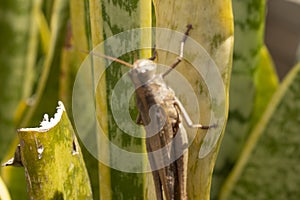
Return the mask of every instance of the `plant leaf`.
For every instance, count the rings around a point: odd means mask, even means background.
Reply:
[[[75,79],[79,68],[86,56],[87,55],[81,51],[86,51],[90,49],[88,41],[91,36],[90,31],[89,12],[90,14],[89,5],[89,1],[70,1],[70,13],[71,25],[68,30],[68,34],[70,38],[67,40],[72,48],[65,48],[63,54],[62,69],[65,76],[61,77],[60,83],[60,97],[64,100],[67,109],[72,111],[72,92]],[[94,156],[90,154],[86,147],[81,143],[80,144],[82,148],[83,155],[90,179],[93,193],[93,199],[100,199],[100,187],[99,182],[101,176],[101,181],[104,182],[109,177],[107,171],[105,171],[105,166],[101,166],[99,162]],[[102,199],[109,199],[108,196],[103,196]],[[102,174],[100,175],[99,168],[101,169]],[[80,117],[84,119],[85,114]],[[109,191],[108,189],[104,189],[104,191]],[[101,186],[104,188],[105,183]],[[101,15],[100,11],[97,15]],[[71,120],[74,121],[72,115]]]
[[[204,0],[184,1],[166,1],[156,0],[154,3],[156,11],[156,22],[158,27],[163,27],[182,32],[184,32],[188,24],[192,24],[193,28],[190,32],[190,37],[203,47],[210,56],[216,65],[219,72],[222,76],[222,80],[225,90],[225,96],[223,104],[218,107],[218,112],[224,114],[224,122],[227,118],[228,102],[227,100],[229,88],[229,81],[231,70],[231,66],[233,46],[233,19],[232,14],[231,1],[208,1]],[[201,155],[202,144],[207,143],[202,130],[198,134],[194,139],[192,144],[189,149],[188,187],[188,195],[190,199],[210,199],[210,193],[211,177],[222,136],[219,137],[216,145],[211,145],[212,151],[202,159],[198,159],[199,153],[199,149]],[[197,99],[197,103],[201,111],[201,123],[216,123],[210,122],[212,101],[210,103],[210,96],[207,87],[207,80],[205,76],[199,77],[198,72],[193,69],[194,67],[185,63],[181,64],[176,68],[183,76],[188,77],[188,81],[196,93]],[[185,106],[192,118],[199,118],[199,112],[195,112],[196,104],[190,103],[191,99],[186,99],[187,93],[181,95],[176,91],[179,86],[177,83],[173,88]],[[169,65],[177,59],[174,54],[158,51],[158,58],[159,63]],[[192,45],[188,45],[188,40],[185,49],[187,57],[194,54]],[[208,66],[207,63],[202,68],[204,71],[214,66]],[[191,140],[193,133],[191,129],[186,129],[189,134]],[[225,127],[222,123],[219,131],[224,131]],[[166,41],[171,45],[176,45],[167,38]],[[178,40],[178,52],[179,48],[180,40]],[[205,56],[204,59],[210,59]],[[157,46],[161,45],[158,42]]]
[[[253,129],[256,124],[260,119],[268,104],[276,90],[277,90],[279,82],[278,79],[273,62],[266,47],[267,46],[263,46],[260,51],[259,59],[257,68],[255,76],[254,75],[255,81],[256,93],[252,117],[251,122],[252,123],[251,127],[252,127],[250,131]]]
[[[251,133],[241,154],[238,161],[222,189],[221,199],[298,199],[300,195],[298,188],[300,182],[300,178],[296,175],[300,173],[299,162],[299,144],[300,138],[299,131],[300,117],[299,119],[300,108],[299,103],[300,95],[300,63],[290,71],[272,98],[262,118]]]
[[[15,132],[14,115],[17,109],[19,102],[24,96],[24,87],[30,79],[26,79],[25,77],[27,70],[27,53],[29,53],[30,20],[31,14],[31,1],[25,1],[21,6],[19,1],[3,1],[1,4],[0,11],[2,16],[0,20],[0,25],[2,30],[0,34],[0,44],[1,42],[0,53],[0,94],[0,159],[1,161],[7,152],[10,144],[15,137]]]
[[[0,117],[0,160],[1,162],[13,154],[15,147],[14,140],[18,139],[15,131],[16,127],[16,123],[18,123],[20,107],[24,106],[26,100],[31,95],[34,75],[33,70],[37,49],[37,26],[30,21],[35,17],[33,9],[36,5],[33,1],[20,2],[20,1],[13,0],[11,1],[1,1],[0,11],[1,15],[0,22],[1,29],[0,38],[1,47],[0,48]],[[26,190],[25,181],[22,175],[24,173],[22,169],[8,168],[1,168],[1,175],[7,187],[11,193],[12,199],[18,199],[26,195]]]
[[[100,41],[107,39],[111,36],[134,28],[139,28],[143,26],[151,26],[151,0],[127,1],[123,1],[115,2],[104,0],[101,5],[102,17],[102,21],[91,21],[92,25],[92,35],[98,34],[97,37],[93,37],[93,46],[98,45]],[[110,102],[115,85],[122,76],[122,72],[126,72],[128,69],[124,70],[124,66],[115,63],[115,64],[105,70],[105,79],[103,78],[97,87],[97,105],[101,111],[98,113],[100,121],[104,122],[101,116],[107,112],[107,136],[109,137],[111,144],[116,145],[125,150],[130,149],[129,151],[135,150],[138,152],[143,152],[145,148],[143,141],[139,138],[135,138],[130,136],[119,128],[116,123],[111,108],[111,102]],[[144,197],[145,178],[143,174],[137,173],[128,173],[110,168],[110,176],[111,198],[116,199],[124,198],[125,199],[143,199]],[[107,46],[104,50],[105,54],[112,55],[117,52],[110,52],[110,49],[116,49],[116,46]],[[110,162],[113,163],[113,160],[119,156],[111,153],[111,149],[107,148],[109,155]],[[122,59],[128,62],[133,62],[133,56],[129,56]],[[151,35],[150,38],[144,37],[143,43],[151,42]],[[101,141],[101,146],[109,147],[109,145],[104,143],[105,142]],[[125,46],[129,41],[124,40],[120,42]],[[102,189],[100,193],[104,193],[108,192]],[[106,96],[102,96],[104,91],[106,91]],[[98,15],[94,12],[94,17]],[[142,54],[146,57],[146,52]],[[144,160],[140,160],[141,164]],[[102,32],[98,33],[100,29]]]
[[[78,32],[74,34],[74,39],[77,50],[90,51],[106,39],[114,35],[133,28],[137,28],[143,26],[151,26],[151,0],[135,1],[93,1],[85,2],[85,20],[73,21],[71,26],[75,25],[74,30],[78,30],[78,24],[83,23],[82,26],[86,28],[85,33],[82,29]],[[144,175],[136,173],[127,173],[110,168],[106,166],[114,162],[112,159],[118,156],[110,152],[110,144],[98,139],[98,135],[89,137],[94,141],[97,141],[95,145],[88,144],[81,138],[86,148],[91,152],[91,148],[99,148],[96,153],[104,156],[107,163],[99,162],[99,176],[91,177],[94,179],[98,178],[100,182],[100,199],[117,199],[121,198],[128,199],[142,199],[144,196]],[[96,102],[89,102],[95,104],[97,119],[105,135],[112,143],[122,148],[131,147],[140,151],[144,151],[144,146],[139,139],[130,137],[118,128],[114,121],[110,106],[111,95],[115,84],[119,79],[123,75],[119,72],[125,72],[123,65],[115,65],[106,71],[99,81],[95,84],[91,82],[92,87],[96,88],[92,92],[95,96]],[[85,60],[90,60],[89,66],[92,73],[96,73],[96,69],[105,70],[104,66],[105,62],[102,62],[94,56]],[[78,107],[77,105],[75,109],[73,103],[73,112],[76,119],[77,112],[83,121],[89,119],[90,115],[87,109]],[[105,47],[105,54],[110,55],[115,52],[109,52],[109,48],[120,48],[117,46]],[[88,43],[83,45],[79,38],[83,38]],[[143,43],[151,41],[151,38],[145,37]],[[80,96],[81,100],[78,101],[85,102],[84,97]],[[89,80],[96,80],[100,77],[93,77]],[[144,56],[151,51],[140,53]],[[130,41],[123,40],[124,45]],[[133,59],[129,61],[127,56],[126,62],[131,62]],[[87,91],[87,88],[82,89]],[[96,184],[96,181],[91,181]]]
[[[278,84],[278,79],[271,59],[263,42],[265,17],[265,1],[249,0],[242,1],[234,0],[233,5],[235,29],[235,42],[233,62],[233,67],[230,88],[230,100],[229,117],[225,135],[221,147],[218,159],[216,165],[213,178],[212,197],[214,200],[218,195],[219,191],[224,181],[230,172],[243,146],[246,139],[256,123],[260,118]]]
[[[54,108],[58,99],[59,81],[60,69],[61,56],[62,48],[64,45],[67,21],[69,16],[69,0],[64,0],[62,1],[54,1],[53,4],[50,22],[49,21],[50,26],[51,36],[50,35],[49,49],[47,50],[47,54],[45,54],[45,59],[43,63],[42,73],[39,78],[39,80],[33,101],[33,105],[28,109],[28,111],[20,124],[20,127],[24,127],[33,126],[39,123],[40,117],[44,112],[50,113],[54,113],[53,106]],[[42,27],[40,27],[40,31],[43,31]],[[46,31],[40,32],[42,35]]]
[[[63,104],[60,102],[55,115],[49,122],[48,115],[45,115],[40,128],[23,128],[18,130],[18,134],[20,139],[20,147],[22,162],[24,166],[29,198],[30,199],[93,199],[88,176],[82,156],[82,154],[73,129],[65,111]]]

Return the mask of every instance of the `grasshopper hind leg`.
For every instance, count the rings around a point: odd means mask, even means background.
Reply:
[[[216,128],[217,126],[216,124],[210,125],[194,124],[188,114],[184,107],[181,103],[176,97],[175,100],[174,105],[177,106],[181,113],[188,126],[191,128],[196,128],[205,129]]]
[[[152,170],[152,175],[154,183],[155,188],[156,198],[158,200],[163,200],[163,199],[162,182],[161,182],[158,170],[154,170],[153,172]],[[148,154],[148,158],[150,165],[152,169],[156,169],[155,159],[153,155],[152,154]],[[146,145],[146,147],[148,152],[152,152],[152,149],[148,142]]]

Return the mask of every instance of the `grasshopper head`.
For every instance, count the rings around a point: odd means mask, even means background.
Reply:
[[[148,59],[141,59],[134,62],[133,67],[130,71],[129,74],[131,78],[134,83],[145,83],[149,80],[152,79],[155,74],[156,70],[156,63]]]

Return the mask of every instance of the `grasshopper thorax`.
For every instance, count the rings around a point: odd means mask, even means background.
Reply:
[[[133,68],[130,70],[129,75],[132,80],[135,84],[144,84],[146,83],[154,77],[156,72],[156,63],[148,59],[140,59],[136,61],[135,61],[133,65]]]

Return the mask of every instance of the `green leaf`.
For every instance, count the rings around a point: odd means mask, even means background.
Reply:
[[[0,161],[3,162],[6,158],[10,157],[15,149],[15,144],[17,139],[15,129],[16,131],[16,125],[22,114],[21,108],[25,107],[25,101],[31,95],[34,75],[33,70],[37,52],[37,27],[33,20],[35,17],[34,9],[39,6],[33,1],[25,1],[13,0],[11,1],[1,1],[0,11],[1,15],[0,22],[1,29],[0,38],[1,47],[0,48],[0,118]],[[1,175],[5,183],[11,194],[12,199],[18,199],[26,195],[26,190],[25,181],[23,176],[24,172],[22,169],[8,168],[1,168]]]
[[[24,127],[33,126],[39,123],[40,117],[45,112],[49,113],[53,113],[55,112],[54,108],[58,100],[59,82],[58,78],[60,74],[60,70],[61,54],[64,44],[67,22],[69,15],[69,0],[64,0],[60,1],[58,0],[53,2],[53,6],[51,11],[51,18],[49,24],[51,34],[49,44],[44,46],[49,46],[49,48],[46,52],[45,57],[42,64],[42,72],[39,78],[37,86],[31,107],[29,107],[28,111],[25,115],[20,124],[20,127]],[[43,26],[40,26],[40,34],[49,34],[44,31]]]
[[[65,103],[67,110],[72,111],[72,92],[74,83],[78,69],[86,56],[86,54],[81,52],[89,49],[88,39],[90,30],[89,26],[89,10],[88,1],[70,1],[70,18],[71,26],[68,33],[69,36],[68,41],[72,48],[64,49],[62,60],[62,73],[66,75],[61,77],[60,84],[60,97]],[[90,179],[93,193],[93,199],[100,199],[100,187],[99,182],[101,177],[102,182],[107,179],[109,173],[105,170],[105,166],[101,166],[98,161],[94,156],[90,154],[84,145],[81,143],[83,155]],[[100,176],[99,168],[101,168],[102,176]],[[82,119],[84,119],[84,115],[82,115]],[[109,189],[104,189],[105,192]],[[73,122],[73,115],[71,119]],[[103,199],[109,199],[104,197],[103,197]],[[98,14],[101,15],[100,11]]]
[[[70,1],[70,8],[71,26],[68,27],[66,43],[68,45],[62,50],[61,67],[61,73],[64,76],[60,76],[59,84],[59,96],[62,101],[65,102],[65,106],[69,113],[70,119],[73,123],[72,108],[72,93],[75,77],[76,79],[76,74],[80,65],[86,56],[87,55],[77,50],[86,50],[88,45],[87,40],[85,15],[88,15],[86,10],[84,1]],[[91,155],[81,142],[79,141],[80,146],[82,147],[82,151],[86,167],[87,168],[91,183],[93,195],[93,199],[100,199],[99,188],[100,188],[99,183],[99,169],[100,165],[97,159]],[[100,177],[103,181],[104,176]],[[102,172],[105,173],[102,167]],[[78,49],[74,49],[75,46]]]
[[[18,130],[18,134],[20,139],[20,149],[22,161],[25,169],[25,173],[27,184],[29,199],[92,199],[92,194],[88,176],[83,159],[82,154],[73,129],[65,111],[63,104],[60,102],[55,115],[49,122],[48,115],[45,115],[40,128],[23,128]]]
[[[76,4],[81,4],[81,8],[84,7],[84,11],[81,10],[77,16],[79,9],[73,1],[71,5],[72,28],[74,29],[74,41],[75,49],[81,51],[90,51],[100,43],[111,36],[130,29],[144,26],[151,27],[151,0],[135,1],[102,1],[86,1]],[[127,173],[112,169],[102,163],[95,163],[90,156],[86,159],[89,164],[89,172],[92,176],[93,190],[100,190],[100,199],[117,199],[121,198],[128,199],[141,199],[144,195],[144,175],[135,173]],[[97,84],[93,86],[96,91],[92,91],[95,95],[98,121],[106,136],[115,144],[123,148],[130,146],[139,151],[144,151],[144,146],[139,140],[126,135],[121,130],[116,128],[117,126],[114,121],[109,105],[112,92],[115,84],[121,77],[120,69],[125,73],[124,66],[120,65],[114,65],[111,70],[107,70]],[[105,141],[99,140],[96,135],[92,141],[96,141],[97,151],[104,155],[106,160],[110,160],[111,156],[110,147]],[[90,68],[92,72],[97,66],[102,70],[104,65],[95,58],[91,58]],[[83,108],[79,113],[81,113],[81,121],[88,119],[90,115],[87,110]],[[149,50],[140,54],[143,56],[150,57]],[[83,143],[89,151],[92,145]],[[145,37],[143,43],[151,41],[150,38]],[[99,168],[98,175],[95,172],[95,167]],[[107,47],[105,54],[110,54]],[[132,62],[132,57],[131,60],[125,59],[127,61]],[[124,44],[129,41],[123,41]],[[76,107],[77,110],[81,108]],[[98,183],[100,186],[97,188]],[[89,103],[94,104],[94,102]]]
[[[25,91],[26,87],[31,80],[27,76],[31,66],[27,65],[28,60],[27,56],[32,52],[29,46],[31,25],[30,25],[32,1],[21,2],[17,0],[11,1],[1,1],[0,12],[1,13],[0,22],[1,29],[0,36],[0,45],[1,43],[0,52],[0,106],[0,160],[2,160],[4,156],[8,151],[8,147],[16,136],[15,131],[14,116],[21,99],[27,97],[27,90]]]
[[[300,173],[299,160],[300,156],[299,144],[300,138],[299,131],[300,117],[299,119],[300,107],[298,103],[300,99],[300,63],[290,71],[272,98],[268,106],[261,119],[250,135],[236,165],[231,173],[222,190],[221,199],[299,199],[300,195],[298,188],[300,181],[298,174]]]
[[[104,0],[102,3],[102,15],[103,23],[92,24],[92,33],[95,32],[97,27],[102,29],[103,39],[106,39],[114,35],[130,29],[145,27],[151,27],[151,1],[149,0],[120,1],[116,2]],[[129,151],[140,152],[145,152],[145,140],[133,137],[129,135],[117,126],[111,107],[111,97],[115,86],[118,81],[127,70],[122,64],[115,64],[108,68],[107,69],[105,75],[106,84],[101,83],[98,85],[97,92],[97,103],[100,108],[103,108],[104,103],[107,107],[107,116],[108,122],[107,126],[108,130],[108,136],[111,143],[118,146],[122,149]],[[152,193],[150,187],[145,182],[145,175],[141,173],[128,173],[111,168],[110,171],[111,198],[114,199],[145,199],[145,190]],[[151,44],[151,36],[143,38],[139,38],[142,44]],[[109,49],[117,49],[117,46],[109,46],[103,51],[107,54],[110,55],[117,52],[110,52]],[[132,54],[121,59],[131,63],[135,61]],[[108,156],[111,161],[119,155],[109,152]],[[137,55],[146,57],[150,57],[150,51],[148,48],[148,55],[145,53],[135,54]],[[121,44],[131,46],[127,43],[130,41],[122,40]],[[106,99],[105,104],[102,100],[104,100],[103,91],[106,91]],[[137,161],[144,164],[144,159]],[[100,110],[99,114],[103,113],[104,109]],[[93,45],[97,44],[94,40]],[[131,110],[133,105],[131,104]]]
[[[230,172],[236,161],[247,137],[261,116],[278,85],[278,79],[271,59],[263,42],[265,21],[265,1],[257,0],[244,0],[246,1],[233,0],[233,4],[235,31],[235,41],[232,73],[230,87],[230,101],[229,116],[226,130],[214,172],[212,191],[212,198],[215,199],[218,195],[220,189],[224,181]]]
[[[166,1],[156,0],[154,3],[156,11],[156,22],[158,27],[163,27],[182,32],[184,32],[188,24],[192,24],[193,28],[190,32],[190,37],[204,48],[216,64],[218,70],[222,76],[222,80],[225,90],[225,102],[217,108],[214,112],[223,113],[226,122],[228,107],[228,102],[229,82],[231,70],[233,45],[233,21],[231,1],[218,0],[216,1],[199,0],[187,1]],[[188,187],[188,195],[189,199],[210,199],[210,195],[211,177],[221,140],[225,127],[220,120],[221,125],[220,130],[222,134],[217,141],[216,145],[211,147],[212,150],[206,157],[199,159],[199,151],[206,141],[204,131],[199,131],[198,135],[193,139],[193,133],[191,129],[187,129],[191,142],[193,142],[189,148]],[[194,70],[194,67],[185,62],[176,68],[184,77],[188,77],[188,81],[191,85],[197,96],[198,105],[190,103],[190,99],[184,97],[188,94],[178,95],[178,96],[185,106],[192,118],[199,118],[199,112],[195,112],[195,107],[200,106],[201,124],[210,123],[211,109],[214,104],[210,100],[210,95],[207,88],[207,80],[205,76],[199,77],[198,72]],[[169,65],[175,61],[176,57],[174,54],[158,51],[158,62],[162,64]],[[202,53],[193,51],[193,46],[187,43],[185,47],[185,52],[187,56],[192,55],[196,57],[195,53]],[[205,70],[215,67],[206,63],[201,67]],[[173,88],[177,94],[176,88]],[[168,44],[169,38],[166,39]],[[204,59],[208,59],[204,55]],[[176,45],[169,42],[169,44]]]
[[[254,75],[255,81],[256,93],[253,111],[254,111],[252,115],[251,122],[252,123],[251,128],[252,129],[260,119],[275,91],[277,90],[278,86],[278,79],[274,66],[273,62],[266,47],[264,46],[263,45],[260,52],[258,64],[256,72]]]

